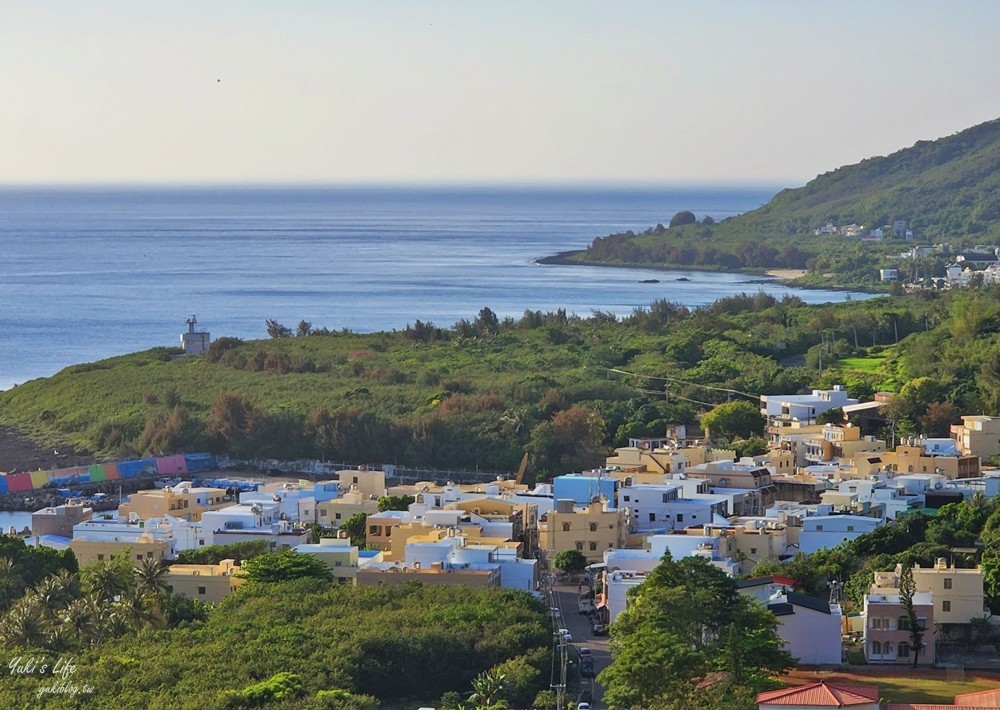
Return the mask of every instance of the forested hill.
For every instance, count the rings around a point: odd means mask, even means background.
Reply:
[[[876,226],[891,224],[894,219],[906,219],[922,241],[947,239],[968,234],[985,234],[1000,239],[1000,118],[934,141],[920,141],[910,147],[885,156],[874,157],[821,175],[800,188],[783,190],[762,208],[733,220],[780,228],[784,234],[803,233],[822,226],[827,222]]]
[[[805,283],[889,289],[879,282],[879,267],[896,267],[903,241],[891,238],[893,221],[906,221],[916,244],[949,244],[951,251],[942,251],[936,263],[922,270],[924,276],[941,276],[948,259],[968,246],[1000,243],[1000,118],[935,141],[923,141],[887,156],[871,158],[821,175],[800,188],[784,190],[759,209],[717,222],[707,215],[699,222],[691,212],[677,213],[666,229],[661,223],[639,234],[628,232],[595,238],[587,250],[553,257],[551,261],[735,270],[783,268],[809,270]],[[865,233],[881,227],[886,239],[880,242],[862,242],[858,236],[818,235],[814,232],[830,223],[834,226],[863,225]]]

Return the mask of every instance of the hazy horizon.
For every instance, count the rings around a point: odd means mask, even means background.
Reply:
[[[992,36],[1000,21],[1000,4],[901,0],[807,4],[721,0],[699,3],[642,0],[622,6],[567,0],[476,5],[448,0],[370,4],[308,0],[278,5],[255,0],[139,6],[118,0],[96,0],[85,5],[55,0],[9,7],[0,31],[0,152],[0,185],[453,185],[800,186],[823,172],[951,134],[1000,116],[1000,97],[990,90],[1000,80],[1000,49]]]

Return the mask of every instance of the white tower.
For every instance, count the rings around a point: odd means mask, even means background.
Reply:
[[[196,355],[204,352],[208,349],[210,342],[210,333],[203,331],[195,331],[195,327],[197,323],[196,314],[185,320],[188,327],[188,331],[180,336],[181,347],[184,349],[185,355]]]

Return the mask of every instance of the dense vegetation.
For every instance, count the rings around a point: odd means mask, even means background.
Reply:
[[[820,175],[801,188],[784,190],[759,209],[715,223],[709,216],[697,223],[689,217],[671,222],[669,229],[659,225],[639,234],[629,232],[596,239],[587,251],[568,257],[574,261],[733,269],[789,268],[810,270],[807,282],[876,287],[880,266],[899,266],[885,258],[910,245],[895,239],[879,244],[861,243],[857,237],[814,236],[813,231],[826,225],[865,225],[870,231],[905,219],[918,244],[948,243],[955,249],[976,244],[996,244],[1000,239],[1000,119],[933,141],[923,141],[885,157],[876,157]],[[942,275],[946,256],[911,264],[914,276]]]
[[[328,574],[317,576],[310,557],[286,552],[253,557],[249,582],[214,609],[168,593],[151,565],[134,571],[124,558],[85,569],[82,579],[64,570],[37,583],[0,620],[0,635],[11,656],[35,663],[0,679],[3,707],[234,708],[255,707],[371,710],[387,705],[465,698],[491,678],[502,680],[496,696],[520,707],[528,707],[549,678],[549,621],[539,603],[526,593],[510,590],[425,587],[415,583],[393,588],[367,588],[331,585]],[[39,692],[65,680],[80,689],[76,697],[57,691],[39,702]],[[71,659],[72,669],[61,678],[55,663]]]
[[[688,557],[674,562],[668,554],[643,584],[630,591],[629,605],[610,628],[614,662],[599,675],[605,690],[605,701],[613,708],[672,710],[748,710],[756,707],[754,696],[761,690],[777,687],[772,676],[795,666],[795,660],[781,648],[783,642],[777,636],[778,619],[749,597],[738,593],[735,581],[703,558]],[[722,672],[713,679],[709,675]]]
[[[447,330],[424,324],[398,332],[369,334],[333,333],[248,342],[218,339],[207,357],[172,359],[168,350],[154,350],[75,367],[0,394],[0,424],[16,426],[48,445],[68,443],[97,457],[207,448],[239,458],[314,458],[363,463],[514,470],[527,450],[535,472],[548,474],[595,466],[611,448],[637,436],[662,435],[667,424],[696,422],[699,411],[744,395],[787,393],[844,382],[853,397],[867,398],[880,389],[899,390],[896,433],[941,431],[959,413],[1000,413],[1000,296],[996,289],[875,299],[830,306],[807,306],[794,296],[779,300],[764,294],[730,297],[694,311],[661,300],[621,320],[601,312],[586,318],[528,312],[520,320],[497,321],[488,310]]]

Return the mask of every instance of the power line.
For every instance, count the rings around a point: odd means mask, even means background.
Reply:
[[[714,407],[718,405],[718,403],[710,403],[692,399],[678,395],[673,393],[669,393],[669,399],[677,399],[705,406],[710,407]],[[656,395],[664,395],[666,392],[651,390],[647,390],[639,388],[633,388],[637,391],[645,394]]]
[[[658,380],[668,382],[676,382],[682,384],[718,391],[745,396],[758,401],[761,396],[733,389],[713,386],[687,381],[675,377],[657,376],[653,376],[630,372],[614,368],[605,368],[610,372],[648,379]]]

